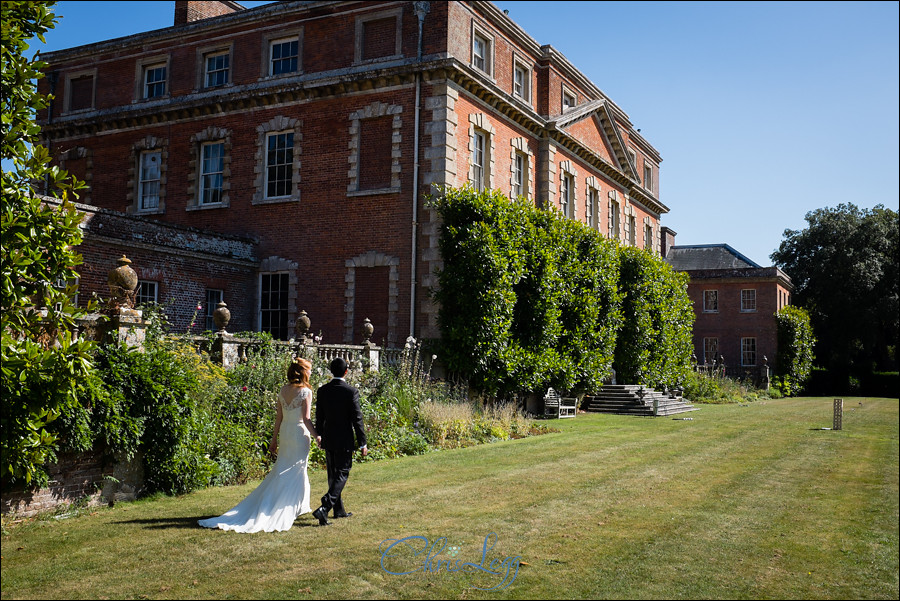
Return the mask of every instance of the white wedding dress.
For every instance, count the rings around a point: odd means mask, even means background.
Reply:
[[[312,396],[310,389],[302,387],[293,399],[284,399],[284,393],[291,394],[293,390],[286,386],[279,395],[283,416],[278,435],[278,448],[277,459],[272,469],[259,486],[236,506],[221,516],[197,521],[201,526],[245,533],[281,531],[289,530],[298,515],[310,512],[310,489],[307,471],[307,465],[310,449],[310,435],[302,419],[303,400]]]

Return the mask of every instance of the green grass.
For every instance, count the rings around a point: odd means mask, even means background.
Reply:
[[[287,533],[245,535],[200,529],[194,521],[229,509],[256,485],[209,489],[178,498],[159,498],[90,511],[62,520],[48,518],[7,526],[2,541],[2,598],[10,598],[786,598],[898,598],[898,400],[846,398],[843,431],[816,430],[831,425],[832,400],[800,398],[702,407],[689,421],[592,414],[553,423],[559,433],[355,466],[345,493],[346,505],[355,515],[323,529],[307,514]],[[455,558],[445,551],[438,557],[479,563],[486,534],[493,532],[498,538],[487,559],[520,556],[524,563],[512,583],[502,590],[480,591],[501,582],[497,575],[439,572],[390,575],[380,567],[379,543],[416,534],[460,548]],[[325,491],[325,473],[312,472],[313,500]],[[397,558],[394,565],[410,565],[410,558]]]

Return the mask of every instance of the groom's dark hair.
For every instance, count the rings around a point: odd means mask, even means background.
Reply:
[[[334,377],[340,378],[344,376],[348,369],[348,364],[343,358],[337,357],[331,361],[330,366],[330,370]]]

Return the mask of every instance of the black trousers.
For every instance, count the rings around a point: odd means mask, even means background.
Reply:
[[[333,507],[335,516],[346,513],[341,498],[342,491],[347,481],[352,464],[353,450],[343,450],[325,450],[328,485],[328,492],[323,496],[321,502],[327,513]]]

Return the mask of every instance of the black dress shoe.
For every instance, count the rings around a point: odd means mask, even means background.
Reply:
[[[354,514],[351,512],[345,512],[338,514],[334,514],[333,518],[347,518],[352,516]]]
[[[319,521],[320,526],[330,525],[327,519],[327,513],[324,507],[320,507],[312,513],[313,517]]]

